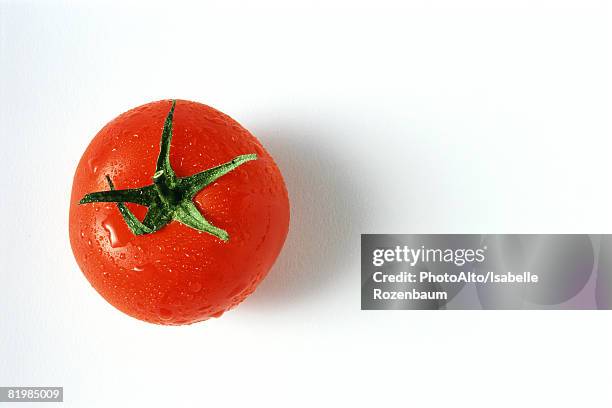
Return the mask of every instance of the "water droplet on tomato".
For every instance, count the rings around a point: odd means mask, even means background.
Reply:
[[[160,308],[159,311],[159,318],[166,321],[171,319],[173,314],[171,310],[164,308]]]
[[[127,228],[121,228],[116,226],[112,217],[108,217],[102,221],[102,225],[104,229],[108,232],[108,236],[110,243],[111,247],[116,248],[124,247],[132,238],[131,234]]]
[[[147,264],[138,265],[133,267],[132,269],[134,272],[145,273],[153,273],[157,272],[157,271],[156,267],[152,264],[151,263],[147,263]]]
[[[98,170],[98,164],[96,163],[96,159],[93,157],[88,160],[88,166],[90,170],[94,174],[96,174]]]
[[[190,282],[188,286],[188,288],[191,292],[196,293],[198,293],[202,288],[202,284],[199,282]]]

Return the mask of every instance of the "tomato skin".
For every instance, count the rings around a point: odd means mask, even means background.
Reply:
[[[129,315],[141,320],[159,324],[187,324],[219,316],[245,299],[268,273],[283,246],[289,227],[289,199],[281,173],[259,141],[230,117],[208,106],[178,99],[174,115],[170,162],[178,177],[186,177],[228,161],[241,154],[257,153],[258,159],[247,163],[220,178],[197,194],[194,199],[195,204],[208,221],[229,233],[230,238],[227,242],[174,221],[154,233],[136,236],[131,232],[114,203],[94,203],[79,205],[79,200],[88,193],[110,189],[104,176],[110,175],[117,189],[137,188],[151,184],[160,147],[160,138],[164,121],[171,106],[171,100],[163,100],[140,106],[122,114],[107,124],[93,139],[80,160],[74,178],[70,205],[69,230],[71,245],[79,267],[94,288],[112,305]],[[128,203],[129,208],[142,220],[147,207]]]

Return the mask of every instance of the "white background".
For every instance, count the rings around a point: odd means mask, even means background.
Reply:
[[[605,1],[580,0],[436,1],[324,1],[292,3],[280,1],[234,2],[101,4],[1,2],[0,139],[0,385],[64,386],[66,407],[151,406],[241,406],[292,407],[341,406],[487,406],[608,407],[612,405],[612,315],[608,312],[360,312],[359,233],[612,233],[611,150],[612,43],[610,10]],[[293,204],[290,236],[277,264],[253,296],[220,319],[185,327],[161,327],[139,322],[116,311],[94,292],[78,269],[69,247],[67,219],[72,177],[79,158],[92,137],[107,121],[131,107],[162,98],[185,98],[207,103],[229,114],[258,136],[276,159],[286,179]]]

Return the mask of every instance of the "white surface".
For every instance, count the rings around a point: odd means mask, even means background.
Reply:
[[[420,405],[487,407],[546,406],[550,407],[611,406],[612,316],[609,312],[360,312],[359,233],[382,232],[542,233],[549,232],[612,233],[610,112],[612,89],[610,13],[604,1],[576,0],[304,2],[298,7],[279,1],[257,1],[257,6],[228,1],[197,6],[136,4],[110,6],[1,2],[1,92],[0,209],[2,213],[0,272],[0,385],[64,385],[66,407],[151,406],[260,406],[277,407]],[[74,169],[89,140],[109,120],[129,108],[153,100],[173,97],[202,101],[225,111],[258,136],[277,160],[287,180],[293,207],[290,237],[276,266],[251,299],[221,319],[187,327],[160,327],[142,323],[117,312],[92,290],[72,259],[67,230],[68,201]]]

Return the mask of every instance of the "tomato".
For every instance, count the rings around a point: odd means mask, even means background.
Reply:
[[[183,100],[164,100],[146,104],[123,113],[105,126],[93,139],[82,156],[75,173],[70,204],[69,229],[71,245],[78,265],[91,284],[111,305],[135,318],[158,324],[187,324],[219,316],[245,299],[268,273],[283,246],[289,227],[289,199],[282,176],[272,158],[255,137],[228,116],[206,105]]]

